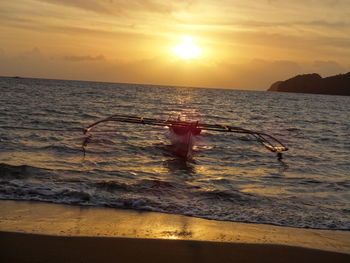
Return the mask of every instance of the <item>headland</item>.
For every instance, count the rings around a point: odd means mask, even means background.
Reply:
[[[311,74],[298,75],[284,81],[278,81],[272,84],[268,90],[269,91],[285,92],[306,93],[316,94],[339,95],[350,96],[350,71],[349,73],[332,76],[323,78],[318,74],[315,73]]]

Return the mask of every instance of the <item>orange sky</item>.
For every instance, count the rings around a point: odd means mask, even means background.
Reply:
[[[287,79],[297,74],[317,72],[324,76],[350,72],[350,0],[244,0],[179,0],[175,1],[149,0],[17,0],[7,1],[1,0],[0,5],[0,75],[122,82],[143,83],[221,88],[266,90],[273,81]],[[185,60],[174,55],[173,48],[180,43],[183,36],[191,36],[202,52],[198,57]]]

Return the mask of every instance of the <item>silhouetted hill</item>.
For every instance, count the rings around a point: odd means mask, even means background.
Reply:
[[[289,92],[304,93],[323,94],[334,95],[345,95],[350,96],[350,71],[349,73],[332,76],[323,78],[319,75],[315,73],[311,74],[298,75],[294,77],[284,81],[278,81],[271,85],[271,86],[267,91]]]

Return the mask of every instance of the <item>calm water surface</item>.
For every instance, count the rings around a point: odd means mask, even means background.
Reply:
[[[297,227],[350,230],[350,97],[249,91],[189,88],[159,87],[144,85],[33,79],[0,78],[0,199],[31,200],[77,205],[98,206],[164,212],[220,220],[263,223]],[[102,127],[116,132],[95,134],[88,145],[85,158],[81,146],[84,136],[80,129],[99,119],[113,114],[124,114],[166,119],[180,115],[185,119],[213,123],[223,123],[266,132],[278,138],[291,149],[284,155],[283,162],[277,160],[276,156],[247,136],[225,133],[203,132],[196,147],[193,159],[188,162],[173,155],[169,148],[169,134],[166,128],[119,123]]]

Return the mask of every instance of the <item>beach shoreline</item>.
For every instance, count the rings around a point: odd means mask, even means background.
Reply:
[[[230,262],[234,261],[243,262],[349,262],[350,256],[350,231],[316,230],[243,223],[208,220],[178,215],[115,209],[61,205],[37,202],[15,201],[0,201],[0,241],[3,252],[1,257],[7,262],[62,262],[66,261],[97,262],[111,262],[116,256],[124,262],[200,262]]]

